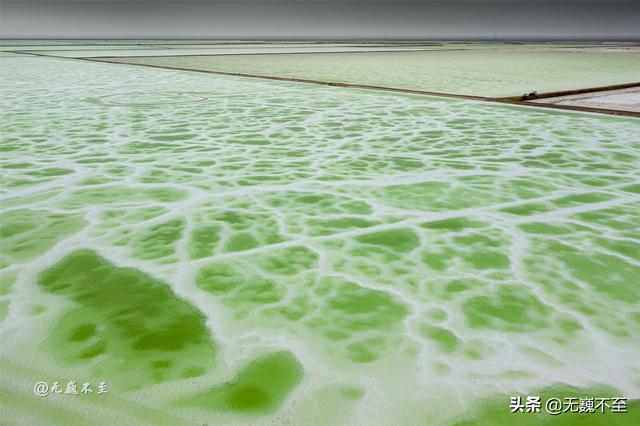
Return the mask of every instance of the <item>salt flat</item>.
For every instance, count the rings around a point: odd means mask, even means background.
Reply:
[[[288,424],[385,425],[514,424],[508,397],[517,394],[621,396],[640,399],[637,359],[640,348],[637,279],[640,268],[640,123],[637,119],[449,99],[63,59],[12,55],[0,57],[2,158],[0,271],[2,419],[38,424],[151,424]],[[36,381],[70,381],[108,382],[110,395],[34,397],[32,389]],[[638,422],[638,404],[630,401],[630,413],[597,417],[608,425]],[[620,64],[613,76],[624,76],[637,62],[612,54],[609,59]],[[546,424],[565,424],[583,416],[553,416]],[[594,64],[592,56],[578,54],[571,67]],[[390,78],[382,71],[371,68],[370,78]]]
[[[606,109],[631,111],[640,113],[640,88],[632,88],[603,91],[546,98],[530,101],[536,103],[548,103],[560,105],[588,107]]]

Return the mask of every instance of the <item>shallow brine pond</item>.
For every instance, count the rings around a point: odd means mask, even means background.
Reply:
[[[2,79],[1,324],[2,417],[23,424],[192,424],[443,425],[460,423],[484,424],[540,422],[538,415],[509,413],[509,397],[514,395],[640,397],[639,336],[640,121],[634,119],[249,79],[50,58],[2,56]],[[35,382],[66,382],[93,383],[94,393],[33,395]],[[628,414],[590,415],[595,424],[631,424],[638,420],[638,407],[630,401]],[[558,423],[576,421],[580,414],[552,417]],[[105,382],[109,393],[98,393],[99,382]]]

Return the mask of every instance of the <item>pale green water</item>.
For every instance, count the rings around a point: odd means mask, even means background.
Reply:
[[[533,43],[521,44],[493,43],[456,43],[450,42],[444,43],[408,44],[362,43],[299,43],[295,42],[283,43],[231,43],[163,44],[159,42],[132,42],[120,44],[107,43],[101,44],[94,40],[91,44],[71,44],[65,45],[46,43],[48,44],[31,44],[23,42],[19,45],[17,41],[10,44],[0,44],[0,51],[10,52],[17,51],[61,57],[86,57],[84,58],[111,56],[123,57],[132,56],[208,55],[255,54],[294,53],[376,51],[433,50],[454,49],[458,50],[477,49],[548,49],[550,45]],[[554,48],[571,47],[580,47],[580,45],[553,44]]]
[[[518,394],[579,395],[640,397],[639,340],[640,121],[632,119],[492,105],[481,103],[46,58],[2,57],[2,98],[1,301],[2,418],[26,424],[186,424],[476,424],[541,423],[540,417],[509,414],[509,396]],[[108,381],[109,396],[35,398],[31,390],[35,381]],[[635,424],[639,418],[636,405],[628,415],[554,417],[551,424]]]
[[[119,58],[114,60],[122,62],[202,70],[250,74],[389,87],[455,94],[491,97],[515,96],[534,91],[549,92],[636,82],[640,79],[640,53],[595,53],[580,51],[545,51],[521,49],[465,49],[453,50],[409,52],[387,52],[260,55]]]
[[[164,43],[160,41],[142,41],[123,43],[91,41],[79,42],[74,44],[45,42],[14,41],[9,43],[5,40],[0,40],[0,51],[17,51],[34,52],[68,57],[91,56],[98,56],[111,53],[116,56],[122,55],[147,54],[152,55],[163,54],[188,54],[192,51],[199,52],[209,52],[215,54],[275,52],[283,53],[301,51],[342,51],[361,50],[386,48],[391,50],[459,48],[488,48],[492,45],[475,44],[471,45],[464,44],[436,43],[414,44],[356,43],[313,43],[291,42],[286,43],[266,42],[258,43],[254,42],[226,43],[222,41],[215,43]],[[503,47],[509,46],[499,45]]]
[[[116,56],[121,57],[188,55],[234,55],[257,54],[310,53],[377,51],[405,51],[431,49],[430,47],[389,47],[385,46],[369,47],[337,45],[317,46],[318,45],[303,46],[270,45],[264,46],[248,45],[246,46],[213,46],[202,48],[191,48],[183,46],[178,47],[158,46],[151,48],[130,49],[126,48],[106,49],[49,50],[45,51],[39,50],[20,49],[25,52],[43,54],[59,57],[69,57],[74,58],[83,57],[87,58]]]

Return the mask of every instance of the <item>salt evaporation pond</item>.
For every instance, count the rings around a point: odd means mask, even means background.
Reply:
[[[539,424],[541,417],[508,413],[510,395],[640,397],[639,340],[640,121],[634,119],[426,97],[49,58],[2,56],[2,159],[1,330],[2,418],[22,424],[203,424],[387,425],[512,424]],[[108,382],[109,394],[33,396],[34,382]],[[546,424],[568,424],[579,419],[608,425],[638,423],[638,404],[631,401],[628,415],[576,415],[546,418]]]
[[[181,57],[173,56],[110,58],[111,61],[156,66],[257,75],[376,86],[452,94],[491,97],[517,96],[534,91],[541,93],[622,84],[637,83],[640,75],[640,53],[614,51],[593,53],[585,50],[561,51],[541,47],[526,49],[506,48],[502,49],[466,48],[422,51],[291,54],[267,55],[213,55]]]

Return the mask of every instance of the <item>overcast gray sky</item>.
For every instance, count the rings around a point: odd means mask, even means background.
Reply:
[[[533,1],[525,0],[487,1],[483,0],[415,1],[369,1],[347,0],[321,1],[307,0],[285,1],[268,0],[254,1],[131,0],[125,1],[97,0],[1,0],[0,5],[0,36],[6,38],[266,38],[572,38],[640,38],[640,1],[562,0]]]

